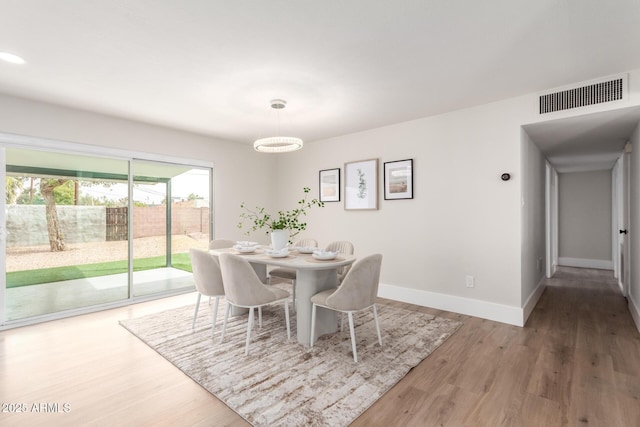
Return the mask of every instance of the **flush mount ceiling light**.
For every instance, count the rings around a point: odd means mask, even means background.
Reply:
[[[259,139],[254,142],[254,148],[256,151],[268,153],[280,153],[293,151],[301,149],[303,146],[303,141],[299,138],[283,136],[275,136],[266,138]],[[270,102],[270,107],[276,111],[277,123],[276,134],[280,135],[280,118],[279,114],[280,110],[284,109],[286,105],[286,101],[281,99],[275,99]]]
[[[8,62],[16,64],[24,64],[25,60],[22,58],[16,55],[6,52],[0,52],[0,59],[5,61]]]

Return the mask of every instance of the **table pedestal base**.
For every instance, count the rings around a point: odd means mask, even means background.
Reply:
[[[337,273],[336,269],[329,269],[327,270],[298,270],[296,281],[296,294],[297,336],[299,342],[306,345],[310,345],[311,314],[312,304],[309,299],[317,293],[327,289],[334,288],[338,286]],[[325,334],[337,332],[338,319],[335,311],[317,307],[314,337],[316,339]]]

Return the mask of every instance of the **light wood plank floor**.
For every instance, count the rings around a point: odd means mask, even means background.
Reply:
[[[609,272],[595,270],[561,269],[552,280],[525,327],[521,328],[475,318],[385,300],[381,302],[465,321],[464,326],[352,424],[360,426],[640,426],[640,336],[634,326],[625,302]],[[0,425],[25,426],[89,425],[102,426],[247,426],[245,421],[119,325],[119,320],[194,302],[194,293],[87,315],[0,332],[0,401],[8,410],[24,404],[28,413],[0,413]],[[58,409],[58,413],[45,412]]]

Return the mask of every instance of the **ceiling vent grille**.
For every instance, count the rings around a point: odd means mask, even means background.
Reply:
[[[569,89],[557,92],[541,95],[539,101],[539,112],[542,114],[571,109],[586,106],[621,100],[624,98],[624,93],[626,89],[626,79],[621,77],[615,79],[596,83],[576,88]]]

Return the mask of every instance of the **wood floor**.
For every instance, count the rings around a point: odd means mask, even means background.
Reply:
[[[563,269],[552,280],[524,328],[385,300],[381,302],[452,318],[464,320],[464,326],[354,422],[356,426],[640,426],[640,336],[628,312],[626,304],[608,271]],[[5,412],[0,412],[0,425],[23,426],[193,426],[247,426],[245,421],[119,325],[116,321],[194,302],[194,293],[83,316],[0,332],[0,401]],[[21,408],[27,413],[16,413]]]

